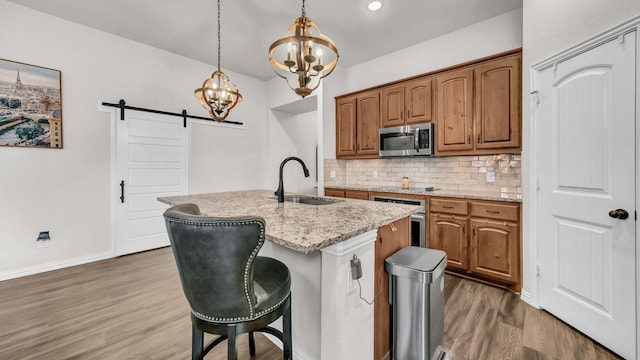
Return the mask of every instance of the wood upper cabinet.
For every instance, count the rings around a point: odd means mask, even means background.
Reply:
[[[519,53],[483,62],[458,70],[436,76],[435,96],[436,100],[436,155],[476,155],[502,153],[520,153],[521,149],[521,55]]]
[[[472,138],[473,126],[473,69],[465,69],[449,72],[435,77],[436,117],[435,115],[436,145],[436,155],[440,152],[456,150],[473,150]]]
[[[356,120],[356,96],[352,96],[336,99],[336,157],[347,156],[356,156],[356,129],[357,125]]]
[[[357,112],[356,116],[357,124],[356,136],[357,140],[357,155],[374,155],[378,156],[379,153],[378,148],[380,119],[380,94],[379,90],[365,92],[358,95],[357,100]]]
[[[400,84],[383,88],[381,91],[381,127],[388,127],[401,126],[405,124],[404,114],[405,112],[405,86]]]
[[[430,122],[432,119],[432,77],[426,77],[404,82],[383,88],[381,92],[381,127],[386,127],[401,126],[407,124]]]
[[[374,90],[343,97],[336,98],[336,158],[370,158],[378,156],[378,135],[380,112],[380,90]]]
[[[384,260],[395,252],[404,247],[409,246],[410,242],[410,221],[408,217],[396,221],[391,224],[379,228],[377,240],[375,246],[375,258],[374,271],[375,275],[374,290],[375,297],[374,308],[374,360],[382,360],[391,347],[390,336],[391,325],[390,320],[390,308],[388,296],[388,277],[384,267]]]
[[[520,54],[484,63],[475,67],[475,109],[474,113],[475,149],[519,148],[521,144],[520,140],[521,118],[521,59]]]

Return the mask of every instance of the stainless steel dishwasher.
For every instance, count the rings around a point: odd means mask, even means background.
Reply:
[[[411,246],[426,247],[426,200],[411,199],[373,195],[369,200],[376,201],[394,203],[402,204],[417,205],[422,207],[422,210],[418,213],[411,215]]]

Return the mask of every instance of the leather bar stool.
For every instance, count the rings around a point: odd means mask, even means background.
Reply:
[[[257,217],[223,218],[208,217],[201,214],[196,204],[181,204],[167,209],[164,214],[166,224],[184,293],[190,305],[192,326],[192,360],[200,360],[216,345],[228,339],[228,359],[237,360],[237,335],[249,332],[250,355],[255,355],[254,331],[270,333],[282,340],[285,360],[292,359],[290,280],[289,270],[283,263],[272,258],[257,256],[265,240],[265,220]],[[282,316],[283,320],[283,332],[267,326]],[[204,332],[220,336],[203,346]]]

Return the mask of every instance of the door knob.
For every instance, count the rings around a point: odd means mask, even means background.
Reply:
[[[616,218],[622,220],[626,219],[629,217],[629,213],[626,210],[622,209],[617,209],[609,212],[609,216],[612,218]]]

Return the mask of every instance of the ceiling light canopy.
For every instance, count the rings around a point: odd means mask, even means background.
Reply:
[[[336,46],[330,38],[322,34],[318,26],[306,16],[305,7],[305,0],[302,0],[302,14],[289,28],[286,35],[272,43],[269,49],[269,60],[277,75],[286,80],[290,88],[303,98],[310,94],[319,86],[321,79],[329,75],[334,69],[337,63],[339,55]]]
[[[372,0],[374,1],[370,1],[367,6],[370,11],[375,11],[379,10],[382,6],[382,2],[379,0]]]
[[[218,19],[218,69],[212,73],[211,77],[204,81],[201,88],[195,89],[194,94],[204,108],[208,110],[212,118],[217,121],[224,121],[234,107],[242,101],[242,96],[234,83],[230,81],[228,76],[221,71],[220,66],[221,31],[220,30],[220,0],[217,3]]]

